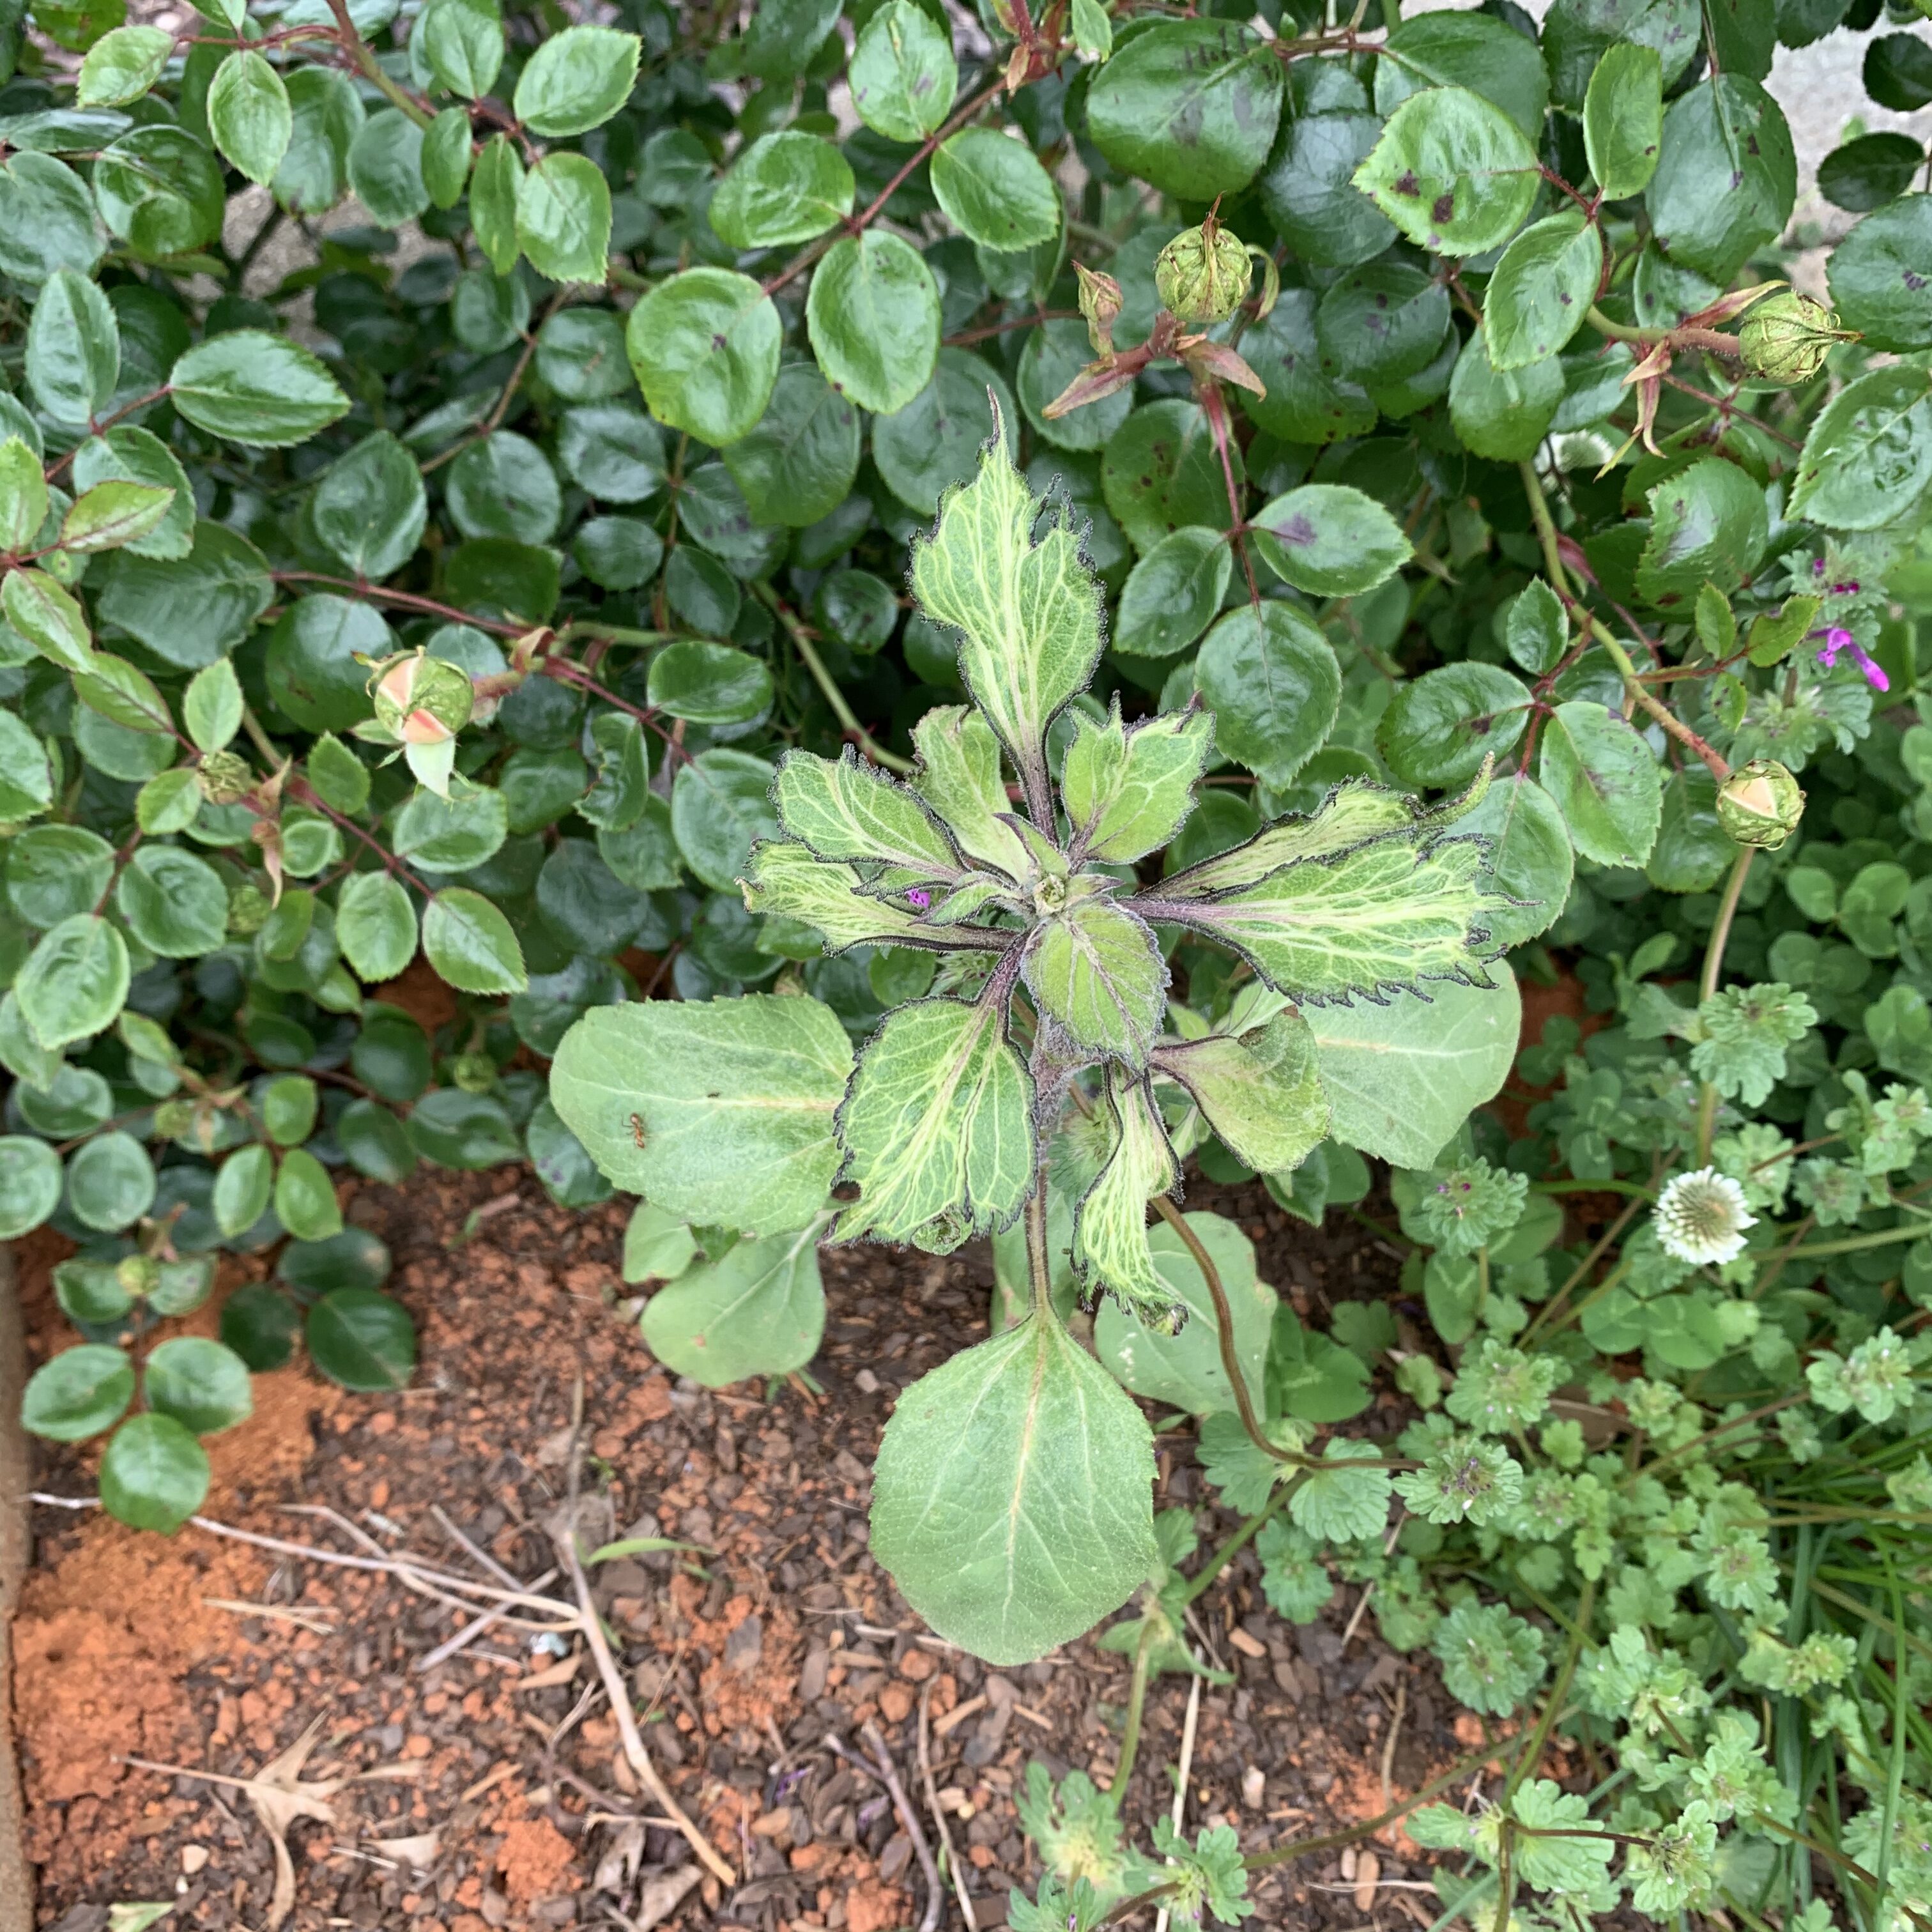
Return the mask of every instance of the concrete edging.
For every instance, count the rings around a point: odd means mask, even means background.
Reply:
[[[32,1932],[34,1921],[33,1869],[24,1856],[22,1795],[13,1735],[10,1630],[29,1550],[28,1496],[31,1467],[26,1438],[19,1423],[21,1391],[26,1376],[23,1330],[10,1248],[0,1244],[0,1932]]]

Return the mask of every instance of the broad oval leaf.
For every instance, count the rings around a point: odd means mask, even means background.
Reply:
[[[1029,1662],[1088,1629],[1154,1573],[1159,1558],[1152,1527],[1152,1437],[1141,1414],[1111,1376],[1071,1340],[1049,1310],[944,1363],[902,1392],[882,1440],[874,1476],[871,1547],[915,1610],[940,1634],[999,1666]]]
[[[940,310],[938,286],[922,256],[897,236],[871,229],[835,243],[814,271],[806,307],[810,341],[826,380],[857,405],[878,414],[891,415],[911,402],[931,378],[940,345]]]
[[[736,1000],[700,1004],[650,1002],[592,1009],[566,1034],[552,1065],[550,1096],[559,1114],[610,1180],[688,1221],[765,1234],[799,1228],[822,1210],[840,1159],[833,1120],[853,1066],[850,1037],[832,1010],[812,998],[752,994]]]
[[[658,420],[717,446],[730,444],[749,431],[763,415],[777,374],[782,331],[776,310],[756,281],[722,268],[696,268],[665,279],[635,305],[626,328],[626,349],[647,405]]]
[[[737,1242],[719,1261],[668,1268],[672,1280],[652,1297],[644,1312],[640,1330],[647,1347],[676,1375],[689,1376],[710,1388],[723,1388],[751,1378],[783,1375],[806,1366],[818,1349],[825,1322],[825,1301],[816,1248],[822,1225],[816,1218],[796,1232]],[[632,1240],[627,1235],[626,1279],[635,1280],[668,1270],[662,1260],[638,1257],[634,1273]],[[690,1237],[680,1225],[676,1230],[688,1250]],[[662,1213],[640,1204],[638,1216]]]
[[[1252,520],[1257,549],[1272,570],[1296,589],[1318,597],[1347,597],[1371,591],[1408,562],[1414,549],[1400,525],[1382,505],[1356,488],[1333,484],[1308,484],[1276,498],[1256,514]]]
[[[1269,44],[1233,22],[1202,19],[1157,21],[1126,42],[1098,71],[1088,92],[1088,130],[1103,155],[1126,175],[1142,176],[1164,193],[1202,202],[1246,187],[1268,157],[1281,110],[1283,69]]]

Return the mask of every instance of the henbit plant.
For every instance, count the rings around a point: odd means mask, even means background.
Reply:
[[[914,546],[910,581],[926,616],[954,630],[970,706],[935,708],[913,729],[919,764],[906,782],[859,761],[792,751],[779,762],[772,797],[782,836],[754,846],[742,885],[750,911],[812,928],[830,951],[891,946],[929,963],[854,1058],[836,1015],[802,992],[688,1007],[628,1004],[585,1014],[562,1040],[551,1072],[552,1102],[608,1175],[669,1220],[718,1223],[756,1238],[653,1299],[646,1336],[671,1364],[717,1382],[802,1366],[818,1343],[814,1241],[872,1239],[944,1253],[1023,1221],[1028,1294],[1023,1318],[906,1390],[883,1438],[874,1484],[872,1550],[934,1629],[997,1663],[1034,1660],[1119,1606],[1156,1568],[1149,1428],[1112,1376],[1066,1332],[1054,1284],[1070,1275],[1089,1309],[1104,1294],[1156,1358],[1204,1311],[1206,1343],[1260,1454],[1301,1461],[1262,1431],[1221,1274],[1194,1228],[1171,1208],[1184,1152],[1209,1132],[1255,1172],[1286,1176],[1330,1132],[1321,1048],[1302,1008],[1375,1001],[1392,1018],[1378,1041],[1384,1056],[1415,1055],[1436,1024],[1426,1000],[1388,1001],[1437,982],[1490,988],[1482,843],[1454,832],[1485,785],[1437,808],[1359,781],[1198,863],[1158,871],[1196,806],[1214,721],[1198,704],[1137,721],[1076,706],[1100,656],[1101,598],[1066,517],[1038,501],[1006,454],[997,418],[974,479],[943,499],[934,533]],[[1252,986],[1216,1024],[1172,1007],[1162,926],[1233,955]],[[1194,1261],[1192,1300],[1158,1266],[1147,1222],[1151,1200]],[[1070,1210],[1058,1240],[1049,1229],[1049,1168]]]

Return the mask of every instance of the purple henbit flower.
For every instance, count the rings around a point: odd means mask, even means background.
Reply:
[[[908,890],[906,896],[913,906],[922,911],[928,908],[931,904],[931,894],[927,891],[916,889]]]
[[[1811,568],[1814,578],[1820,578],[1824,575],[1826,568],[1826,560],[1822,557],[1814,559]]]
[[[1855,596],[1859,594],[1861,587],[1858,580],[1852,579],[1834,583],[1831,587],[1831,594],[1834,596]]]
[[[1880,693],[1888,691],[1888,679],[1882,670],[1857,642],[1850,631],[1837,626],[1810,633],[1810,638],[1823,638],[1826,641],[1816,654],[1817,661],[1828,669],[1834,668],[1840,653],[1847,651],[1870,685]]]

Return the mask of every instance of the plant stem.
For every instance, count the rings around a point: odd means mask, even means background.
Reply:
[[[1675,347],[1700,349],[1733,358],[1741,353],[1738,338],[1715,329],[1682,327],[1673,329],[1652,327],[1634,327],[1616,322],[1593,304],[1586,313],[1586,321],[1598,333],[1610,339],[1635,344],[1652,345],[1667,343]]]
[[[1708,943],[1700,989],[1700,1005],[1712,998],[1718,989],[1725,950],[1744,884],[1756,848],[1748,845],[1741,848],[1732,866]],[[1699,1166],[1708,1166],[1720,1096],[1715,1084],[1708,1080],[1702,1084],[1700,1096],[1697,1142]]]
[[[839,724],[870,760],[903,776],[910,775],[916,768],[914,764],[884,748],[862,725],[817,652],[807,628],[766,584],[754,584],[754,591],[777,615]]]
[[[1557,1714],[1567,1699],[1582,1646],[1588,1634],[1597,1585],[1595,1578],[1586,1579],[1580,1598],[1573,1630],[1555,1684],[1535,1729],[1508,1779],[1503,1794],[1505,1803],[1526,1775],[1534,1770],[1554,1728]]]
[[[1051,1267],[1048,1247],[1047,1174],[1043,1164],[1037,1172],[1034,1188],[1026,1204],[1025,1232],[1034,1312],[1041,1320],[1056,1319],[1051,1299]]]
[[[1136,1650],[1118,1765],[1109,1785],[1109,1794],[1116,1801],[1116,1810],[1124,1799],[1138,1750],[1148,1682],[1150,1655],[1156,1627],[1151,1618],[1144,1622]]]
[[[1611,656],[1631,698],[1667,733],[1702,760],[1720,785],[1730,775],[1730,768],[1720,754],[1678,718],[1647,688],[1621,640],[1583,604],[1574,592],[1560,552],[1558,536],[1542,485],[1532,461],[1526,458],[1518,464],[1552,585],[1570,611]]]
[[[418,128],[427,128],[434,117],[385,72],[373,50],[362,40],[354,24],[346,0],[328,0],[337,26],[337,38],[344,52],[366,77]]]
[[[1261,1511],[1246,1520],[1190,1582],[1180,1600],[1184,1606],[1192,1604],[1206,1591],[1236,1554],[1251,1540],[1288,1499],[1294,1486],[1292,1481],[1280,1486]]]
[[[1906,1240],[1915,1240],[1932,1237],[1932,1222],[1893,1227],[1834,1240],[1807,1244],[1780,1251],[1779,1259],[1802,1256],[1825,1256],[1862,1251]]]
[[[1235,1350],[1232,1309],[1216,1266],[1186,1218],[1165,1195],[1155,1195],[1150,1204],[1180,1238],[1203,1276],[1214,1306],[1220,1358],[1244,1429],[1256,1446],[1274,1460],[1300,1465],[1304,1459],[1274,1443],[1264,1433],[1254,1410],[1252,1396]]]

